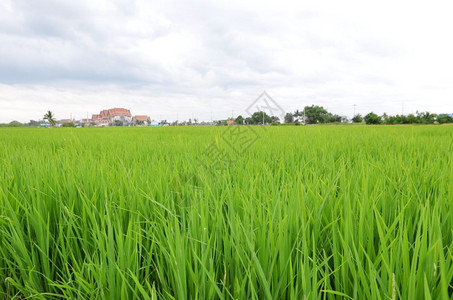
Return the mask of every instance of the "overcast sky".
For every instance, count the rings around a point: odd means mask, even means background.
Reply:
[[[217,119],[245,113],[246,108],[265,90],[287,112],[313,104],[325,106],[331,112],[351,117],[354,111],[364,114],[370,112],[395,114],[422,111],[453,113],[453,16],[453,5],[451,1],[317,1],[214,1],[76,0],[0,0],[0,122],[37,120],[48,110],[52,110],[58,118],[85,117],[106,108],[123,107],[131,109],[132,114],[149,114],[153,119],[182,120],[194,117],[202,120]]]

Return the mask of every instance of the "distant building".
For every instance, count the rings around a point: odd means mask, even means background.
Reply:
[[[142,123],[143,124],[149,123],[151,122],[151,118],[149,116],[143,115],[137,115],[133,117],[132,120],[133,123],[138,124]]]
[[[198,124],[201,126],[211,126],[216,125],[212,122],[209,122],[203,121]]]
[[[108,125],[106,124],[112,123],[117,120],[122,122],[125,123],[130,123],[132,120],[132,118],[130,110],[123,108],[114,108],[110,109],[103,110],[98,114],[93,114],[92,117],[92,121],[97,124],[100,125]]]

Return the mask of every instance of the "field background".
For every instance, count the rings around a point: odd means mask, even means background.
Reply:
[[[184,299],[447,299],[453,298],[453,126],[290,126],[242,128],[240,140],[230,127],[204,127],[44,129],[16,128],[0,129],[0,298],[37,298]],[[220,149],[222,155],[214,155],[212,149]]]

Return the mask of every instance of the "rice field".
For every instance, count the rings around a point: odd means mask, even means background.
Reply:
[[[70,128],[39,129],[33,128],[0,128],[0,299],[53,299],[66,298],[89,299],[453,299],[453,126],[283,126],[237,130],[229,127],[99,128],[74,129]]]

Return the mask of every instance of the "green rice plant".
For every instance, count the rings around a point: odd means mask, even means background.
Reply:
[[[453,132],[450,126],[287,126],[283,127],[257,127],[244,131],[246,147],[231,138],[230,127],[96,128],[56,128],[52,129],[18,128],[0,128],[0,299],[36,298],[41,299],[75,298],[82,299],[451,299],[453,295],[453,168],[451,152],[453,148]],[[224,156],[212,156],[206,151],[211,145],[220,149]]]

